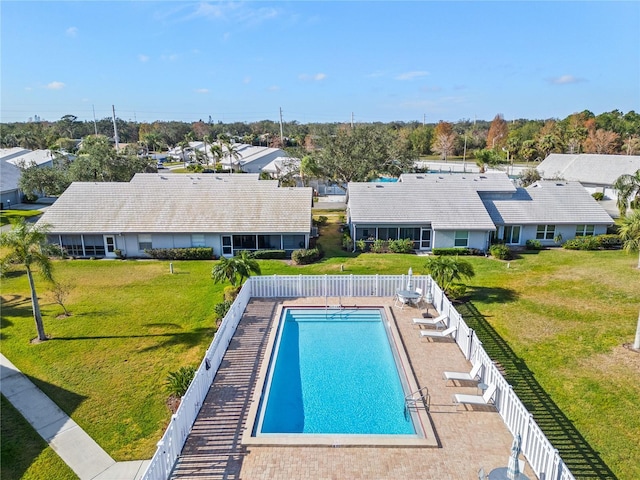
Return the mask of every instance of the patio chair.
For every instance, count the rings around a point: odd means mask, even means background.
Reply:
[[[455,333],[457,329],[456,325],[443,330],[421,330],[420,333],[421,337],[444,338]]]
[[[446,327],[448,320],[448,314],[443,314],[439,316],[434,318],[412,318],[414,324],[430,326],[433,326],[437,328],[442,327]]]
[[[473,367],[469,373],[465,372],[443,371],[443,378],[446,382],[453,381],[477,381],[482,366],[482,362],[477,362]]]
[[[487,406],[491,405],[495,406],[494,403],[493,398],[497,389],[496,385],[492,384],[487,389],[483,395],[455,394],[453,396],[453,402],[456,406],[463,405],[476,405]]]
[[[397,293],[396,294],[394,298],[394,306],[399,307],[401,310],[406,305],[410,303],[409,299]]]
[[[417,286],[415,290],[419,295],[419,296],[414,302],[415,306],[419,308],[421,304],[426,304],[426,301],[423,292],[422,288],[418,287]]]

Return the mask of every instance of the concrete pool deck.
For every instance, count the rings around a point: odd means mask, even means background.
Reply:
[[[444,370],[469,371],[471,367],[453,340],[420,338],[418,327],[410,320],[420,314],[416,308],[397,309],[390,298],[342,298],[343,306],[387,306],[391,309],[419,387],[428,387],[431,400],[429,415],[439,448],[399,447],[261,446],[243,445],[241,441],[257,380],[266,350],[271,323],[281,305],[324,305],[324,299],[316,298],[292,299],[256,299],[249,303],[207,396],[171,478],[228,479],[387,479],[410,478],[445,479],[477,479],[477,472],[482,467],[485,472],[507,465],[513,438],[497,412],[491,407],[477,407],[467,410],[452,403],[453,393],[477,394],[476,386],[447,386],[441,376]],[[524,473],[531,479],[535,478],[528,464]]]

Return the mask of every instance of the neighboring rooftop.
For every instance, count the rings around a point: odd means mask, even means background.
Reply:
[[[588,154],[554,154],[550,155],[536,167],[543,179],[559,179],[597,185],[613,185],[618,177],[624,174],[633,174],[640,169],[640,156],[622,155]]]
[[[309,231],[311,222],[312,188],[278,188],[275,181],[251,181],[239,180],[243,175],[228,176],[228,181],[216,179],[217,175],[165,175],[147,174],[134,177],[131,182],[74,182],[56,202],[49,208],[39,222],[52,224],[51,231],[55,233],[137,233],[180,232],[184,233],[219,232],[250,232],[254,233],[289,232],[295,233]]]

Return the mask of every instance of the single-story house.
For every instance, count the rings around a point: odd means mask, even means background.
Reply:
[[[487,251],[492,239],[497,238],[511,245],[524,245],[528,239],[537,239],[544,245],[553,245],[559,233],[565,241],[578,235],[595,235],[604,233],[613,220],[580,184],[569,182],[539,182],[527,188],[517,188],[505,173],[472,174],[403,174],[397,182],[348,183],[347,216],[352,239],[370,243],[377,239],[387,240],[408,238],[413,240],[415,249],[427,251],[437,248],[465,247]]]
[[[258,175],[234,174],[200,174],[182,175],[138,174],[129,182],[74,182],[43,215],[37,224],[49,224],[50,242],[60,244],[71,256],[86,257],[116,257],[116,252],[128,257],[146,257],[145,249],[161,248],[212,247],[215,256],[232,256],[240,250],[281,249],[290,253],[296,249],[308,247],[312,228],[312,188],[280,188],[277,181],[258,180]]]
[[[632,175],[640,169],[640,156],[624,155],[589,154],[558,154],[554,153],[545,158],[536,168],[542,179],[552,180],[557,179],[580,182],[589,193],[602,192],[606,200],[617,200],[617,195],[612,186],[621,175],[628,174]]]
[[[23,193],[19,187],[19,181],[22,173],[21,167],[26,167],[35,166],[42,167],[51,166],[53,162],[53,153],[49,150],[30,150],[19,147],[4,149],[0,149],[0,201],[2,209],[4,209],[22,202]]]

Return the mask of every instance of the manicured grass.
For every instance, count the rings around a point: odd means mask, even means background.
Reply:
[[[4,396],[0,396],[1,453],[0,476],[3,480],[39,480],[46,478],[61,480],[73,480],[78,478],[75,474],[36,432]]]
[[[634,268],[638,257],[619,251],[583,252],[557,249],[524,254],[508,263],[485,257],[469,257],[477,273],[469,283],[469,301],[458,307],[528,407],[556,445],[577,478],[640,479],[640,444],[640,385],[637,380],[640,369],[640,356],[621,346],[633,340],[640,301],[640,271]],[[149,458],[169,418],[163,384],[168,372],[199,361],[214,332],[213,305],[222,300],[222,287],[209,280],[213,262],[174,262],[175,274],[171,276],[167,262],[144,261],[57,261],[56,277],[76,284],[67,304],[74,316],[56,320],[62,308],[46,299],[46,282],[38,281],[46,329],[53,339],[40,345],[28,344],[35,334],[28,298],[28,287],[23,274],[2,281],[2,352],[26,373],[117,460]],[[342,235],[334,222],[323,228],[320,241],[327,256],[317,264],[296,267],[277,260],[260,261],[263,274],[400,274],[412,267],[415,274],[423,273],[424,258],[412,255],[351,254],[336,247]]]
[[[2,210],[0,213],[0,225],[6,225],[10,223],[14,219],[22,217],[26,218],[41,215],[43,211],[35,210]]]

